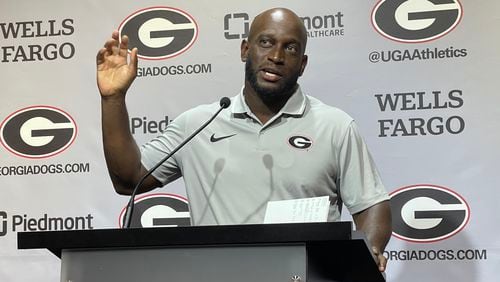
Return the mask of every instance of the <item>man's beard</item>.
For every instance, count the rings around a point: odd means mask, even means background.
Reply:
[[[291,77],[286,80],[282,83],[280,83],[278,88],[267,88],[260,85],[257,81],[257,72],[254,68],[253,61],[249,58],[247,58],[245,66],[245,76],[250,85],[264,103],[273,103],[282,101],[284,99],[288,99],[293,93],[297,84],[297,81],[300,75],[298,71]]]

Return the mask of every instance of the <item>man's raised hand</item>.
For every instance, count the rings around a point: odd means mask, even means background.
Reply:
[[[111,37],[99,51],[96,58],[97,70],[97,84],[102,98],[114,97],[118,96],[124,96],[137,74],[137,65],[138,61],[137,56],[137,48],[133,48],[129,56],[128,51],[128,37],[123,35],[120,42],[118,31],[114,31]]]

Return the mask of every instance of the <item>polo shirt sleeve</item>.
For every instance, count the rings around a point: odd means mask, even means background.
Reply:
[[[360,134],[358,128],[355,123],[351,121],[340,144],[338,164],[339,170],[338,178],[339,184],[340,196],[344,204],[352,215],[364,210],[378,203],[389,199],[388,194],[381,180],[381,178],[366,144]]]
[[[185,124],[186,118],[185,113],[180,115],[168,125],[164,132],[159,136],[146,143],[140,147],[141,155],[141,161],[144,167],[149,170],[159,162],[181,143],[185,138]],[[152,173],[152,176],[156,178],[159,182],[165,185],[177,179],[182,176],[182,174],[178,164],[178,161],[175,154],[166,161]]]

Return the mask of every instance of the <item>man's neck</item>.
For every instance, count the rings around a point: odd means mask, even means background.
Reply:
[[[294,91],[289,95],[283,96],[283,99],[277,99],[273,101],[263,101],[257,93],[249,86],[245,85],[243,92],[245,101],[251,111],[259,120],[263,124],[265,124],[277,114],[278,114],[285,105],[293,93]]]

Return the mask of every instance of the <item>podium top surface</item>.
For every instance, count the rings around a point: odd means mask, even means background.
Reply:
[[[307,250],[307,257],[311,281],[383,282],[385,280],[378,270],[362,234],[352,230],[352,222],[333,222],[329,223],[260,224],[256,225],[234,225],[144,228],[122,229],[103,229],[72,231],[18,232],[18,249],[48,249],[60,258],[63,251],[89,251],[137,249],[145,250],[162,248],[193,247],[210,247],[276,245],[289,245],[302,244]],[[321,280],[321,277],[329,277],[336,280]],[[332,271],[332,262],[336,267],[337,271]]]
[[[122,248],[187,246],[241,244],[261,244],[323,242],[335,240],[352,240],[352,222],[331,222],[329,223],[306,223],[282,224],[234,225],[204,226],[146,228],[116,229],[103,229],[68,231],[18,232],[18,249],[33,249],[46,248],[59,257],[62,249]]]

